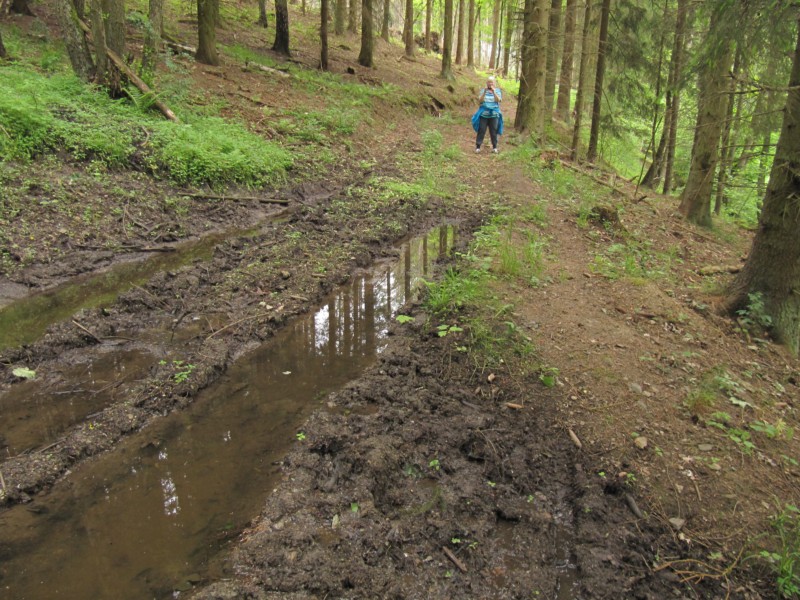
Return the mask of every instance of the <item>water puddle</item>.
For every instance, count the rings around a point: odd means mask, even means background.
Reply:
[[[234,237],[251,237],[259,233],[259,228],[245,231],[241,230],[210,234],[197,240],[177,245],[170,251],[156,253],[144,260],[135,260],[119,263],[105,271],[77,277],[62,285],[12,302],[4,306],[0,305],[0,350],[33,342],[39,338],[51,324],[66,320],[81,309],[98,307],[111,304],[121,294],[135,286],[143,284],[158,272],[174,270],[199,259],[205,260],[211,257],[215,247],[225,240]],[[266,221],[271,223],[280,218],[280,214]]]
[[[276,464],[295,440],[298,429],[327,394],[359,376],[385,345],[388,325],[400,306],[410,299],[435,261],[453,246],[454,229],[444,226],[402,245],[399,260],[353,279],[313,313],[294,321],[258,350],[236,362],[221,380],[203,392],[187,410],[174,413],[119,444],[118,448],[94,462],[86,463],[48,494],[0,514],[0,597],[18,600],[109,598],[120,599],[167,598],[195,583],[225,576],[219,550],[259,513],[266,495],[281,478]]]
[[[151,353],[140,350],[123,351],[101,347],[96,349],[84,350],[85,356],[76,360],[77,364],[55,373],[40,374],[36,380],[17,383],[0,396],[0,447],[6,455],[15,455],[41,446],[56,439],[69,428],[87,417],[124,397],[130,383],[140,377],[155,361]]]

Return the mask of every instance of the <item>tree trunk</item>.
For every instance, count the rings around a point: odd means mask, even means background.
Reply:
[[[373,57],[373,27],[372,0],[362,0],[361,10],[362,14],[361,23],[361,47],[358,59],[358,63],[363,66],[371,68],[374,66]]]
[[[163,26],[163,0],[149,0],[149,7],[148,22],[146,26],[142,55],[141,72],[141,76],[149,81],[155,73],[158,57],[161,51],[161,37]]]
[[[10,8],[11,12],[28,16],[35,16],[29,5],[29,0],[12,0]]]
[[[545,122],[551,121],[555,95],[555,86],[558,68],[559,53],[558,52],[561,23],[561,12],[562,0],[552,0],[550,9],[549,22],[549,30],[547,50],[546,76],[545,83],[544,101],[545,109]]]
[[[348,23],[348,31],[353,34],[357,33],[358,29],[358,19],[359,15],[358,13],[360,4],[362,0],[349,0]]]
[[[474,59],[474,42],[475,20],[476,16],[475,13],[475,0],[469,0],[469,4],[467,38],[467,67],[474,67],[475,62]]]
[[[512,40],[515,26],[516,8],[517,10],[516,0],[506,0],[505,27],[505,35],[503,47],[503,56],[502,73],[503,77],[508,77]]]
[[[502,0],[494,0],[492,16],[492,27],[491,50],[488,67],[490,71],[494,70],[496,67],[498,52],[500,12]]]
[[[2,34],[0,31],[0,59],[4,59],[8,57],[8,55],[5,47],[2,41]]]
[[[381,31],[380,36],[384,41],[389,42],[390,40],[390,27],[391,5],[390,0],[384,0],[382,8],[381,23]],[[405,24],[404,22],[403,39],[405,43]]]
[[[758,227],[748,259],[733,283],[726,307],[732,314],[738,310],[747,309],[754,294],[760,294],[764,303],[764,310],[771,318],[773,335],[776,340],[787,345],[795,356],[800,352],[800,236],[796,235],[800,227],[800,109],[800,20],[798,20],[798,33],[781,133],[778,142]]]
[[[591,28],[591,0],[586,0],[585,6],[582,37],[581,52],[578,80],[578,87],[574,111],[575,117],[570,157],[572,161],[576,161],[578,157],[578,152],[580,140],[580,127],[581,129],[583,98],[587,85],[588,53],[587,51]]]
[[[587,161],[594,162],[597,157],[597,149],[599,138],[599,134],[604,76],[605,72],[605,60],[608,53],[608,26],[611,4],[611,0],[603,0],[601,11],[600,33],[599,38],[597,60],[597,66],[595,76],[594,101],[592,111],[592,118],[589,143],[587,154]]]
[[[95,73],[95,67],[83,31],[80,26],[77,12],[71,0],[57,0],[55,4],[58,18],[64,37],[65,44],[73,70],[80,79],[87,82],[93,80]]]
[[[663,26],[659,36],[658,59],[655,80],[655,90],[649,144],[643,160],[643,169],[650,151],[653,151],[653,158],[645,175],[639,184],[653,189],[656,180],[661,172],[661,164],[663,157],[663,152],[666,145],[666,134],[665,122],[661,122],[660,110],[662,90],[662,78],[664,57],[665,35]],[[669,1],[665,0],[662,21],[662,25],[666,24],[668,15]],[[661,123],[661,139],[656,150],[656,137],[660,121]],[[665,104],[669,103],[668,97]]]
[[[464,38],[465,18],[464,14],[465,8],[465,0],[459,0],[457,22],[457,40],[456,49],[455,64],[461,65],[463,61],[464,49]]]
[[[287,0],[275,0],[275,20],[276,34],[272,50],[278,53],[286,56],[290,56],[289,24],[289,17]]]
[[[405,45],[405,56],[410,57],[414,56],[414,48],[415,44],[414,37],[414,4],[413,0],[406,0],[405,7],[404,37]]]
[[[726,115],[722,135],[720,147],[720,165],[718,171],[717,184],[714,211],[716,215],[720,215],[723,204],[727,204],[725,193],[733,154],[731,146],[731,136],[733,125],[733,115],[736,102],[735,94],[736,90],[736,82],[740,74],[741,58],[741,49],[737,46],[732,74],[734,75],[728,83],[728,94],[726,102]]]
[[[259,18],[256,24],[264,28],[268,28],[268,16],[267,9],[266,0],[258,0],[259,10]],[[337,4],[341,3],[341,0]]]
[[[444,13],[443,36],[442,54],[441,77],[448,80],[453,78],[451,66],[452,41],[453,35],[453,0],[444,0]]]
[[[329,70],[328,49],[328,32],[329,10],[329,0],[321,0],[320,13],[320,70],[327,71]]]
[[[197,0],[198,24],[198,46],[196,54],[196,60],[201,63],[211,65],[219,65],[219,60],[216,47],[216,13],[218,9],[218,0]]]
[[[96,69],[95,80],[99,85],[105,85],[108,66],[107,47],[105,34],[106,30],[103,15],[103,4],[101,0],[91,0],[89,6],[91,21],[92,40],[94,47],[95,65]]]
[[[670,62],[670,72],[668,80],[668,95],[671,95],[671,102],[665,115],[665,125],[669,133],[666,151],[662,194],[669,194],[672,190],[672,177],[677,137],[677,129],[680,106],[680,88],[681,74],[683,67],[683,57],[685,45],[685,34],[688,5],[688,0],[678,0],[673,49]]]
[[[556,105],[556,112],[559,118],[567,123],[571,122],[570,111],[570,107],[572,83],[572,77],[575,43],[575,30],[577,7],[577,0],[567,0],[565,18],[564,39]]]
[[[710,206],[714,175],[717,167],[720,136],[725,115],[726,79],[731,61],[731,39],[726,37],[717,42],[718,16],[713,14],[708,37],[715,42],[714,52],[703,64],[700,74],[700,79],[697,116],[690,169],[679,207],[680,212],[691,222],[706,227],[712,226]]]
[[[523,36],[523,65],[520,80],[520,91],[518,107],[515,123],[516,129],[520,131],[529,131],[538,143],[544,135],[544,90],[546,74],[546,64],[550,0],[527,0]]]
[[[336,0],[334,19],[334,31],[335,35],[340,36],[345,33],[347,5],[346,0]]]
[[[125,8],[124,0],[103,0],[102,3],[107,47],[119,56],[124,58],[125,54],[126,41],[125,36],[126,31]]]

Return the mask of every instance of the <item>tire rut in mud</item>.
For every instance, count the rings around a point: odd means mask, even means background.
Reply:
[[[302,438],[283,463],[284,480],[267,499],[263,514],[243,536],[234,554],[235,578],[198,591],[194,599],[238,597],[355,598],[666,598],[674,585],[652,574],[642,555],[649,556],[658,533],[639,527],[623,502],[587,475],[578,452],[558,424],[554,404],[546,393],[530,398],[501,372],[489,383],[485,373],[479,376],[466,355],[453,350],[458,341],[437,336],[419,325],[394,326],[389,350],[365,376],[329,398],[329,409],[315,413],[304,427]],[[521,410],[507,407],[508,402],[525,406]]]

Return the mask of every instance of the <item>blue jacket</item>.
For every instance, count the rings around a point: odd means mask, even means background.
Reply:
[[[478,133],[480,118],[484,111],[490,112],[490,109],[482,105],[478,109],[471,119],[473,128]],[[502,113],[500,113],[498,125],[497,130],[498,135],[502,135],[504,126]]]

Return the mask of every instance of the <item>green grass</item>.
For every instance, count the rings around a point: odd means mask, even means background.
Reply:
[[[242,125],[215,117],[199,117],[185,111],[181,123],[170,122],[148,109],[152,101],[132,93],[133,99],[112,100],[103,90],[84,84],[72,75],[44,75],[19,66],[8,66],[3,68],[4,90],[0,98],[0,154],[7,160],[27,161],[43,155],[64,151],[75,161],[87,161],[109,168],[125,167],[137,155],[148,170],[182,184],[192,183],[259,185],[282,180],[294,161],[292,155],[277,145],[249,132]]]

